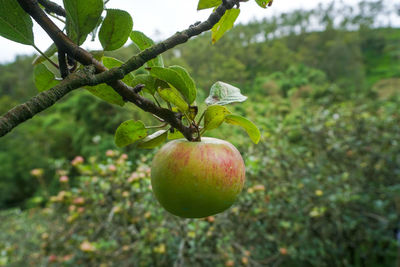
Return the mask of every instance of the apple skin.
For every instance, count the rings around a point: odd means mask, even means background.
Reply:
[[[226,141],[214,138],[203,137],[200,142],[190,142],[184,139],[180,139],[172,141],[163,146],[156,154],[152,162],[151,171],[151,178],[152,188],[155,195],[160,204],[169,212],[175,215],[186,218],[200,218],[205,217],[219,213],[230,207],[235,201],[237,196],[242,190],[245,180],[245,166],[242,158],[239,152],[233,145]]]

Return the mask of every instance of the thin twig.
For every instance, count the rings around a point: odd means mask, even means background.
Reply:
[[[53,61],[43,52],[35,45],[32,45],[35,50],[38,51],[39,55],[40,54],[55,67],[58,69],[59,68],[58,64],[57,64]]]
[[[169,123],[165,123],[157,126],[147,126],[144,128],[149,129],[158,129],[166,127],[168,124]]]
[[[197,125],[200,125],[201,122],[204,117],[205,113],[205,112],[204,110],[201,116],[198,121]]]
[[[180,242],[178,255],[176,260],[174,264],[174,267],[177,267],[184,266],[184,250],[186,241],[185,238],[182,238],[181,242]]]
[[[161,105],[153,93],[152,96],[158,106],[161,107]]]
[[[60,16],[66,17],[66,13],[64,9],[64,8],[53,2],[48,0],[38,0],[39,3],[44,7],[46,12],[50,13],[54,13]]]
[[[69,72],[69,71],[66,60],[66,55],[64,51],[60,50],[58,50],[58,54],[59,68],[61,76],[64,79],[68,76]]]
[[[38,113],[48,108],[54,104],[54,103],[73,90],[88,84],[89,77],[93,74],[95,68],[86,68],[70,75],[64,80],[62,82],[51,89],[43,92],[32,98],[26,102],[17,106],[10,110],[1,117],[0,118],[0,137],[5,135],[18,125],[34,116]]]
[[[165,121],[156,115],[154,114],[151,115],[156,119],[161,122],[165,122]]]
[[[54,18],[65,24],[66,24],[66,21],[55,15],[51,13],[49,15]]]

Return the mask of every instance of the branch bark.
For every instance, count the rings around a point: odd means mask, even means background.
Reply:
[[[53,2],[48,0],[38,0],[39,3],[45,8],[46,12],[50,13],[54,13],[60,16],[66,17],[66,13],[64,9],[64,8]]]
[[[151,101],[139,95],[129,86],[120,81],[124,76],[144,65],[147,61],[152,59],[164,52],[178,45],[186,42],[192,37],[200,34],[211,29],[221,18],[227,10],[232,8],[239,1],[235,0],[226,0],[211,14],[207,20],[201,23],[196,26],[192,26],[182,32],[178,32],[166,40],[147,49],[129,59],[126,63],[119,67],[108,70],[102,63],[98,61],[87,51],[81,48],[77,45],[57,27],[39,6],[37,0],[17,0],[21,6],[47,33],[55,43],[60,51],[65,51],[66,54],[84,65],[93,65],[95,69],[96,75],[86,75],[85,79],[77,79],[81,82],[74,81],[71,75],[61,84],[45,92],[38,95],[27,102],[12,109],[0,118],[0,137],[6,134],[19,124],[31,118],[36,114],[46,109],[72,90],[85,85],[96,85],[102,83],[106,83],[110,86],[127,101],[130,101],[143,110],[152,113],[161,118],[172,126],[180,131],[188,140],[192,140],[193,129],[185,126],[175,113],[167,109],[159,107]],[[63,84],[65,87],[59,87]]]
[[[3,115],[0,119],[0,137],[5,135],[18,125],[23,122],[31,118],[38,113],[45,110],[51,106],[65,95],[73,90],[85,85],[90,82],[90,78],[94,73],[94,68],[89,67],[70,75],[64,80],[59,84],[50,90],[45,91],[32,98],[27,102],[17,106],[12,109]]]

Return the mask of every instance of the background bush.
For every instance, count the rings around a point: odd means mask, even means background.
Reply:
[[[42,220],[38,221],[28,217],[24,225],[36,225],[21,232],[20,229],[8,230],[4,240],[10,240],[2,249],[9,259],[35,264],[53,262],[67,266],[93,265],[110,266],[218,266],[279,264],[286,266],[393,266],[396,260],[397,250],[395,235],[398,219],[396,211],[399,207],[400,184],[398,179],[400,172],[400,117],[396,108],[399,103],[397,99],[392,101],[366,103],[360,106],[350,102],[343,102],[324,108],[308,104],[288,112],[281,112],[276,108],[283,103],[275,103],[267,109],[269,116],[274,113],[274,120],[259,119],[258,124],[264,128],[264,139],[261,145],[242,149],[248,172],[246,186],[234,207],[221,214],[200,220],[180,219],[165,212],[156,201],[152,194],[149,176],[149,158],[144,157],[133,162],[126,154],[110,150],[105,160],[94,157],[87,159],[82,163],[76,160],[57,170],[57,178],[79,173],[67,182],[61,182],[62,190],[50,198],[50,202],[41,213]],[[27,231],[32,238],[21,242],[17,248],[11,240],[22,240]],[[36,252],[29,255],[27,247],[34,245]]]

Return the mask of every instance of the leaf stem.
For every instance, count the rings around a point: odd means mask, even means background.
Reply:
[[[161,122],[165,122],[163,119],[152,113],[152,116],[157,119],[157,120]]]
[[[166,102],[168,106],[169,110],[172,110],[172,106],[171,106],[170,102],[166,101]]]
[[[144,128],[149,129],[157,129],[166,127],[168,124],[169,123],[163,123],[163,124],[156,126],[147,126]]]
[[[55,15],[50,13],[49,15],[54,18],[65,24],[66,24],[66,21]]]
[[[198,136],[197,135],[196,141],[202,142],[201,141],[201,135],[199,127],[199,125],[194,125],[195,128]]]
[[[57,64],[50,59],[46,54],[45,56],[45,53],[40,50],[35,44],[32,44],[32,45],[34,48],[36,50],[48,61],[55,67],[58,69],[59,69],[59,68],[58,64]]]
[[[204,110],[201,116],[198,121],[197,125],[201,125],[200,124],[204,117],[205,113],[205,112]]]
[[[156,95],[152,94],[153,97],[158,106],[161,107],[161,106],[159,102],[155,96]]]
[[[201,130],[200,128],[200,133],[201,137],[206,131],[206,128],[202,128]]]

